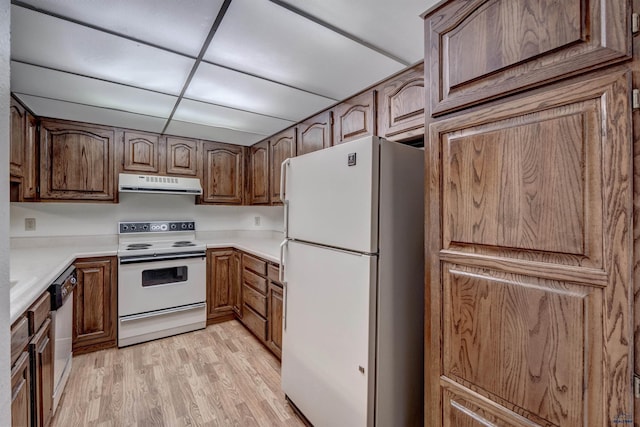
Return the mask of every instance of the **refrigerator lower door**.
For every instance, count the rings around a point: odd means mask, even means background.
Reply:
[[[329,249],[318,246],[289,241],[285,249],[284,259],[286,284],[285,296],[282,366],[282,388],[285,393],[315,427],[348,426],[352,427],[373,425],[375,354],[375,310],[377,257]]]

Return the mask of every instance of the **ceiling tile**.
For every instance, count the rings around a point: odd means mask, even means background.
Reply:
[[[101,107],[160,117],[168,118],[177,100],[177,97],[99,80],[11,61],[11,90],[19,93]]]
[[[186,57],[168,52],[65,21],[12,4],[11,25],[12,29],[11,50],[11,57],[15,60],[62,70],[171,94],[179,94],[195,61]]]
[[[226,128],[239,131],[266,135],[270,135],[295,123],[294,122],[234,109],[186,99],[182,99],[175,113],[173,118],[177,120],[211,126]]]
[[[153,44],[196,57],[202,47],[224,0],[179,0],[130,0],[82,1],[26,0],[25,3],[45,11],[86,23]]]
[[[276,117],[297,121],[325,108],[335,103],[333,99],[322,97],[283,85],[242,73],[206,63],[201,63],[198,68],[185,94],[185,97]]]
[[[404,68],[404,65],[376,52],[267,0],[233,0],[205,56],[206,60],[267,78],[336,99],[343,99],[384,78]]]
[[[441,0],[348,0],[282,0],[286,3],[352,35],[392,54],[409,63],[417,62],[424,57],[424,21],[419,15]]]
[[[175,120],[172,120],[166,130],[166,135],[174,135],[215,141],[247,146],[251,145],[265,138],[267,136],[253,133],[244,132],[223,128],[203,125]]]
[[[88,106],[84,105],[38,97],[16,93],[19,99],[38,116],[61,119],[133,129],[160,133],[166,122],[164,119],[120,111]]]

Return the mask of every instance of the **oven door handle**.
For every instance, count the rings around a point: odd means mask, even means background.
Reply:
[[[175,313],[193,310],[204,308],[206,308],[206,303],[197,303],[190,305],[172,308],[170,309],[160,310],[152,312],[137,314],[126,316],[120,317],[120,322],[124,323],[126,322],[138,320]]]
[[[200,251],[198,252],[193,252],[178,254],[163,254],[146,256],[142,256],[120,257],[119,261],[121,265],[125,264],[144,263],[162,261],[179,260],[183,259],[198,258],[206,257],[206,251]]]

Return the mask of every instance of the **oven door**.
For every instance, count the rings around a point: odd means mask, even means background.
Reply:
[[[118,284],[118,316],[124,316],[204,302],[206,298],[206,254],[204,253],[190,255],[178,254],[174,257],[164,255],[163,259],[147,259],[140,257],[120,258]]]

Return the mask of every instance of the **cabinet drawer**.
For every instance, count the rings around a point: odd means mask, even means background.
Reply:
[[[259,276],[247,270],[243,270],[243,279],[244,283],[251,286],[260,292],[264,295],[266,295],[267,289],[267,279]]]
[[[269,264],[268,267],[268,278],[273,281],[279,283],[280,283],[279,276],[279,265],[275,264]]]
[[[265,319],[257,313],[250,307],[246,304],[244,304],[243,316],[242,321],[248,329],[252,331],[258,338],[262,340],[266,340],[267,323]]]
[[[243,265],[245,269],[249,269],[261,275],[266,275],[267,269],[267,263],[264,261],[246,254],[243,254]]]
[[[29,322],[29,330],[30,334],[35,334],[44,322],[49,316],[51,307],[50,298],[49,292],[46,292],[28,309],[27,314]]]
[[[11,365],[13,365],[18,358],[25,349],[28,343],[29,339],[29,323],[27,317],[23,316],[17,320],[14,324],[11,329]]]
[[[267,315],[267,298],[249,286],[245,284],[243,287],[243,302],[248,305],[252,308],[258,313],[264,317],[268,316]]]

